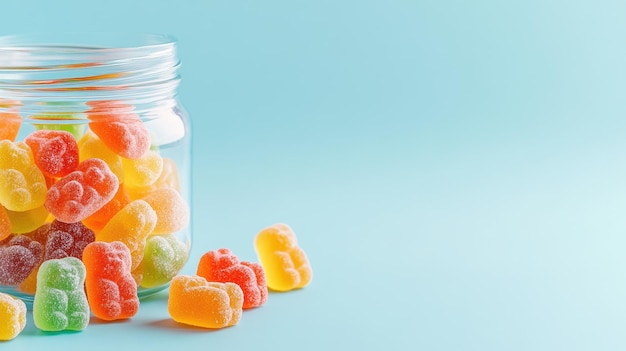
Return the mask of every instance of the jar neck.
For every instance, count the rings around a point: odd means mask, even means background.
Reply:
[[[178,70],[180,63],[176,54],[176,42],[172,37],[156,35],[142,35],[126,37],[103,35],[96,38],[68,38],[67,42],[54,41],[45,35],[35,36],[10,36],[0,37],[0,112],[19,110],[23,117],[38,115],[76,115],[91,109],[94,102],[113,101],[118,104],[131,107],[136,114],[175,104],[176,90],[180,80]]]

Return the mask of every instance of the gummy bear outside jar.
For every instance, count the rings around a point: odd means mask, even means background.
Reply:
[[[120,241],[130,248],[132,275],[138,286],[138,296],[142,298],[164,289],[186,263],[191,245],[191,145],[189,120],[177,97],[179,62],[174,38],[161,35],[99,35],[75,33],[53,37],[49,35],[9,36],[0,37],[0,290],[31,303],[35,292],[38,267],[46,260],[71,256],[81,259],[84,247],[94,241]]]

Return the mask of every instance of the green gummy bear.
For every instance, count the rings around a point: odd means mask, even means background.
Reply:
[[[149,288],[167,284],[182,269],[188,258],[188,247],[173,235],[160,236],[160,235],[149,236],[146,242],[142,264],[143,270],[143,278],[141,284],[142,287]]]
[[[44,331],[83,330],[89,324],[90,311],[84,287],[86,272],[85,266],[79,259],[72,257],[67,257],[60,259],[53,259],[45,261],[41,264],[37,276],[37,287],[33,304],[33,317],[36,327]]]

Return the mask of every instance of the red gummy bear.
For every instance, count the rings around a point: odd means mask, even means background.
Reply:
[[[83,251],[87,245],[95,240],[95,233],[80,222],[72,223],[66,223],[54,220],[50,225],[47,237],[44,260],[64,258],[70,256],[81,259]]]
[[[44,250],[42,244],[24,235],[16,235],[2,241],[0,248],[0,285],[17,286],[25,280],[34,269],[36,269],[43,260]]]
[[[55,218],[63,222],[72,223],[80,221],[97,211],[113,198],[119,187],[119,180],[104,161],[95,158],[85,160],[79,164],[77,170],[67,175],[52,185],[48,191],[44,205]]]
[[[264,271],[261,265],[255,263],[245,262],[239,262],[238,257],[228,249],[223,248],[216,251],[209,251],[202,256],[198,264],[197,275],[203,277],[210,282],[219,282],[224,283],[229,282],[236,283],[242,289],[244,296],[243,308],[246,309],[260,306],[267,300],[268,292]]]
[[[89,304],[94,315],[102,320],[116,320],[130,318],[137,313],[139,306],[139,300],[137,294],[137,285],[131,274],[131,256],[130,251],[122,242],[116,241],[111,243],[103,242],[93,242],[86,247],[83,253],[83,259],[87,273],[86,277],[85,286]]]
[[[72,134],[66,131],[56,130],[38,130],[28,135],[24,141],[31,149],[33,153],[35,163],[45,176],[55,178],[59,178],[68,174],[77,168],[79,161],[79,154],[77,142]]]

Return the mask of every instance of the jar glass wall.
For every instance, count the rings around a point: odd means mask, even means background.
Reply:
[[[140,298],[164,289],[186,263],[191,245],[191,132],[189,119],[177,96],[180,63],[176,53],[176,42],[171,36],[143,35],[81,34],[63,35],[0,36],[0,290],[31,302],[35,292],[38,267],[43,261],[71,256],[81,258],[84,247],[94,241],[120,241],[128,247],[131,255],[132,276],[137,284]]]

